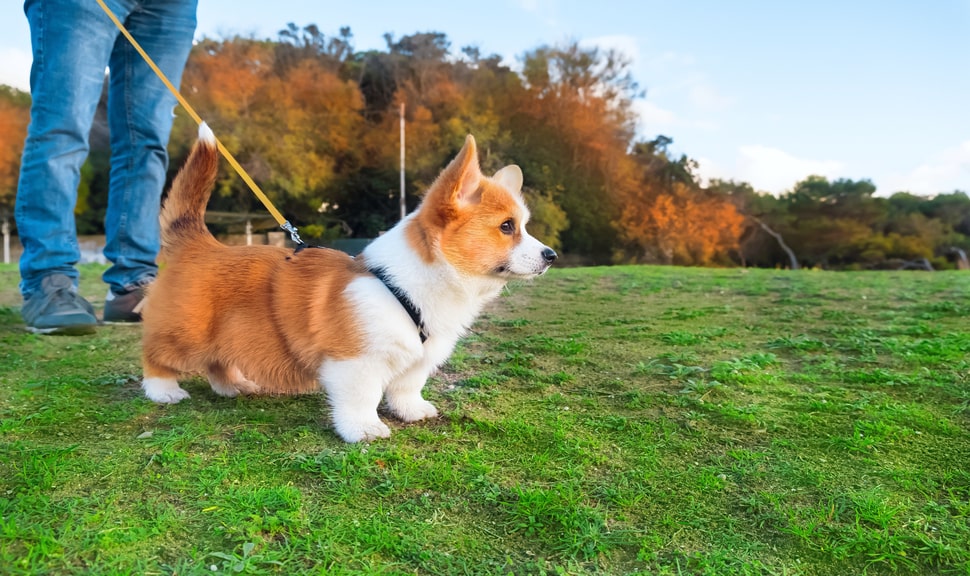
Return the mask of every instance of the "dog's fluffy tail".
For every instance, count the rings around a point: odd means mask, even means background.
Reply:
[[[161,237],[163,249],[172,249],[185,241],[203,236],[212,237],[204,223],[205,208],[217,176],[219,158],[216,137],[204,121],[199,127],[199,136],[185,164],[180,170],[173,182],[171,189],[161,211]]]

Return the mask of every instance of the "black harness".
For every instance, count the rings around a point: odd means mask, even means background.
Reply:
[[[421,342],[424,343],[429,337],[420,311],[407,294],[402,288],[393,283],[384,268],[368,268],[368,271],[384,284],[385,286],[398,301],[404,309],[418,329]],[[298,244],[294,252],[296,254],[307,248],[324,248],[319,246],[311,246],[304,243]]]
[[[395,297],[410,317],[418,329],[420,338],[423,344],[428,338],[427,330],[422,319],[421,313],[404,290],[392,282],[384,268],[369,268],[369,270],[376,278],[382,282],[385,286]]]

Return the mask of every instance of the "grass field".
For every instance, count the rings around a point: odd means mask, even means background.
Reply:
[[[407,427],[390,419],[393,437],[366,445],[345,445],[330,431],[324,397],[233,399],[218,398],[198,377],[183,384],[193,398],[175,406],[155,406],[139,394],[139,327],[112,326],[87,337],[37,337],[22,331],[14,266],[0,266],[0,574],[788,574],[970,574],[970,273],[845,273],[631,267],[554,270],[531,284],[512,286],[482,319],[426,391],[444,415],[435,421]],[[82,270],[82,293],[103,305],[101,267]]]

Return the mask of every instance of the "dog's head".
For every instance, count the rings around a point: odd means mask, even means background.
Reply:
[[[557,257],[556,252],[530,235],[525,228],[530,216],[521,191],[523,180],[522,172],[517,165],[508,165],[489,178],[480,171],[475,140],[469,134],[462,149],[430,187],[417,213],[410,237],[420,247],[425,259],[431,261],[437,251],[455,268],[464,274],[508,279],[533,277],[545,272]]]

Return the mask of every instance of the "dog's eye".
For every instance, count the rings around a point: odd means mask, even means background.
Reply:
[[[503,222],[500,227],[501,231],[505,234],[510,235],[514,233],[515,229],[514,220],[510,219]]]

